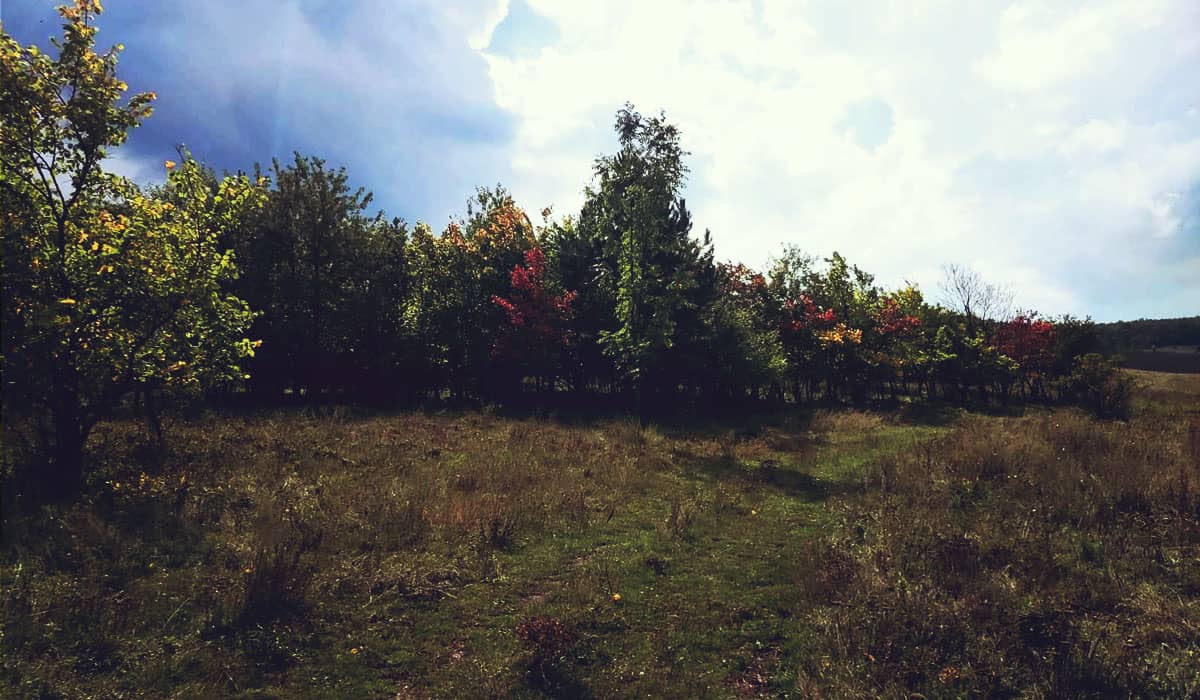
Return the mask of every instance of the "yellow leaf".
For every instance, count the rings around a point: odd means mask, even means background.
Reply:
[[[176,163],[171,160],[165,160],[164,165],[167,170],[171,170],[176,167]]]
[[[66,305],[74,305],[77,303],[75,299],[71,298],[63,298],[59,300],[59,304]]]

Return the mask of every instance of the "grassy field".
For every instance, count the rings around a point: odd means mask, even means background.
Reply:
[[[807,411],[721,423],[645,427],[626,421],[563,422],[474,413],[369,415],[338,409],[197,417],[170,425],[166,450],[147,445],[136,424],[106,424],[93,441],[98,467],[91,496],[69,509],[5,510],[0,592],[0,695],[19,697],[721,697],[1198,696],[1200,685],[1200,376],[1135,373],[1142,385],[1133,419],[1102,423],[1074,410],[1033,408],[998,415],[953,410]]]
[[[1139,371],[1186,373],[1196,374],[1200,373],[1200,352],[1181,348],[1180,350],[1164,349],[1157,351],[1130,351],[1123,353],[1126,366]]]

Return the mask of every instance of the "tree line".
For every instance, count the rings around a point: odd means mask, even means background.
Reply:
[[[105,170],[105,158],[152,110],[154,93],[132,95],[115,73],[120,46],[95,52],[97,0],[78,0],[60,11],[64,27],[53,57],[4,33],[0,46],[0,204],[3,208],[3,370],[6,447],[20,440],[43,459],[38,472],[64,489],[77,489],[83,475],[83,447],[95,423],[133,400],[153,418],[157,400],[178,394],[239,394],[270,402],[292,397],[400,404],[446,399],[507,404],[593,399],[645,416],[684,409],[726,408],[750,402],[866,401],[907,397],[965,402],[1082,397],[1114,380],[1111,368],[1096,356],[1096,327],[1088,320],[1007,313],[1008,297],[967,269],[948,267],[943,303],[929,301],[915,284],[889,290],[837,253],[820,259],[788,246],[763,270],[717,261],[708,230],[699,236],[682,193],[687,171],[679,130],[662,116],[645,116],[628,104],[615,115],[616,152],[597,158],[580,212],[556,218],[548,208],[534,222],[503,187],[480,188],[462,215],[440,231],[370,212],[371,194],[351,186],[347,172],[310,155],[221,177],[181,149],[178,161],[165,161],[166,183],[142,188]]]
[[[1101,347],[1105,352],[1120,353],[1143,350],[1153,350],[1166,347],[1193,347],[1200,348],[1200,316],[1165,319],[1143,319],[1097,324]]]

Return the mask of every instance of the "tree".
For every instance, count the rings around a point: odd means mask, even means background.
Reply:
[[[562,349],[570,343],[570,331],[567,324],[572,314],[572,305],[576,296],[572,290],[557,294],[550,288],[546,274],[546,255],[540,248],[534,247],[525,253],[525,265],[514,266],[511,273],[511,293],[506,297],[494,294],[491,300],[507,314],[507,324],[502,327],[493,352],[510,367],[515,368],[517,381],[531,375],[541,382],[546,379],[552,380],[557,374]]]
[[[544,244],[550,263],[548,274],[554,278],[560,288],[574,290],[577,295],[573,304],[574,313],[571,322],[572,337],[566,374],[572,387],[577,393],[609,387],[615,382],[616,372],[612,359],[605,354],[600,342],[601,334],[615,327],[615,267],[606,256],[604,243],[593,226],[583,230],[570,216],[547,226]]]
[[[1058,376],[1070,374],[1079,358],[1085,355],[1098,352],[1100,348],[1100,338],[1096,325],[1089,317],[1081,319],[1068,315],[1064,315],[1055,322],[1055,358],[1052,372]]]
[[[1136,387],[1135,380],[1120,369],[1117,363],[1097,353],[1087,353],[1077,358],[1071,373],[1056,382],[1061,397],[1075,402],[1099,417],[1127,419],[1131,411],[1133,394]]]
[[[871,275],[848,263],[843,256],[835,252],[825,262],[825,268],[818,268],[815,259],[792,246],[773,262],[771,286],[780,302],[779,326],[789,358],[797,397],[803,388],[811,396],[823,381],[828,395],[834,398],[843,387],[848,387],[856,400],[863,398],[869,378],[869,365],[862,350],[863,330],[874,326],[873,309],[880,295]]]
[[[493,296],[509,294],[511,272],[535,243],[532,223],[503,188],[480,189],[468,209],[467,221],[452,221],[438,237],[425,226],[418,226],[410,241],[407,254],[410,267],[410,290],[402,301],[406,331],[426,363],[426,390],[449,388],[453,398],[483,395],[491,390],[493,351],[507,314],[492,301]]]
[[[345,168],[329,169],[322,159],[295,153],[291,164],[272,163],[273,188],[259,216],[229,238],[245,271],[233,289],[262,312],[253,329],[265,346],[253,365],[251,386],[262,393],[277,396],[287,388],[310,395],[328,392],[387,394],[388,362],[398,361],[396,344],[400,330],[399,298],[407,286],[404,252],[407,231],[403,223],[366,214],[373,197],[362,188],[351,189]]]
[[[115,76],[119,46],[99,55],[94,49],[96,29],[91,23],[101,6],[94,0],[81,0],[59,10],[64,22],[56,59],[18,43],[6,33],[0,37],[0,194],[4,215],[3,371],[6,424],[13,415],[27,418],[49,462],[36,477],[59,496],[75,492],[82,484],[84,446],[93,426],[134,389],[149,384],[194,389],[241,377],[240,360],[252,353],[252,342],[243,336],[252,316],[245,303],[221,289],[235,273],[232,256],[218,245],[218,235],[260,202],[261,192],[244,177],[227,177],[213,188],[199,165],[186,155],[178,167],[168,160],[169,179],[160,196],[149,196],[125,179],[103,172],[103,160],[151,110],[152,93],[139,94],[122,103],[126,85]]]
[[[994,344],[1001,353],[1015,361],[1022,374],[1022,378],[1028,387],[1036,393],[1042,393],[1044,380],[1053,368],[1056,357],[1057,336],[1055,323],[1037,318],[1035,311],[1016,315],[1012,320],[997,327],[994,336]]]
[[[584,237],[593,241],[602,261],[595,282],[610,291],[614,304],[613,327],[600,331],[598,340],[606,355],[612,359],[628,395],[640,413],[644,394],[674,390],[674,374],[662,371],[670,365],[671,349],[687,339],[686,332],[699,329],[700,311],[715,297],[716,277],[708,235],[702,242],[691,238],[691,216],[680,195],[686,172],[677,128],[667,123],[664,116],[644,118],[628,104],[618,113],[615,126],[621,147],[617,154],[597,159],[595,171],[599,189],[588,189],[578,225]]]
[[[943,266],[943,279],[941,283],[943,301],[948,307],[965,315],[970,330],[974,330],[979,321],[1003,320],[1012,311],[1013,293],[1007,288],[986,282],[977,272],[966,267],[954,264]]]
[[[718,400],[758,398],[761,388],[769,388],[775,400],[782,400],[781,384],[787,369],[787,359],[774,318],[774,300],[763,275],[741,264],[718,264],[716,268],[719,285],[719,294],[709,310],[703,325],[709,329],[710,337],[705,339],[707,346],[701,356],[710,360],[692,380],[702,384],[706,380],[713,382],[712,398]]]
[[[916,342],[921,330],[920,312],[923,301],[920,291],[914,286],[909,285],[893,294],[881,296],[872,310],[874,322],[866,334],[867,344],[874,353],[870,361],[874,369],[876,380],[881,383],[891,383],[892,395],[896,394],[896,380],[907,382],[916,350]]]

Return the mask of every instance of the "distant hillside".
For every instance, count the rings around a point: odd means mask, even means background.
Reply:
[[[1200,373],[1200,316],[1169,319],[1143,319],[1101,324],[1096,324],[1101,348],[1107,354],[1122,354],[1125,358],[1127,367],[1156,371]]]
[[[1200,345],[1200,316],[1167,319],[1144,319],[1096,324],[1102,349],[1107,353],[1171,348],[1178,351],[1182,345],[1194,348]]]

